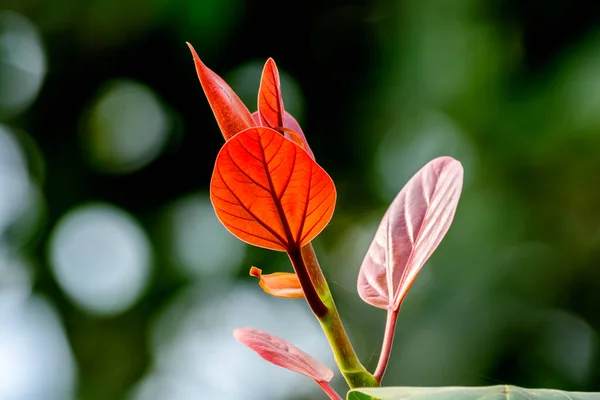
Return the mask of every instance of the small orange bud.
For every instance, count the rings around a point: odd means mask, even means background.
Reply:
[[[250,275],[259,278],[259,284],[264,291],[272,296],[284,298],[302,298],[305,297],[296,274],[292,273],[278,272],[276,273],[263,275],[262,270],[253,266],[249,272]]]

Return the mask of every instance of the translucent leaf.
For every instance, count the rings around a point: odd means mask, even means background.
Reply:
[[[188,42],[188,45],[192,53],[198,77],[214,114],[220,129],[225,139],[228,140],[242,130],[252,127],[256,125],[250,112],[237,95],[224,80],[206,66],[200,59],[192,46]]]
[[[416,173],[395,198],[383,218],[361,267],[358,282],[358,292],[364,301],[376,307],[391,310],[397,310],[421,268],[435,250],[450,227],[462,189],[463,169],[459,162],[449,157],[441,157],[433,160]]]
[[[311,158],[315,159],[314,155],[300,126],[296,119],[290,114],[286,111],[284,114],[283,127],[282,131],[285,137],[300,145],[304,149],[308,152]],[[254,113],[253,112],[252,116],[255,122],[258,126],[262,126],[260,120],[258,111]],[[299,141],[304,142],[301,145]]]
[[[318,382],[330,382],[334,374],[329,368],[314,358],[281,338],[259,330],[248,328],[239,328],[234,331],[234,337],[241,343],[258,353],[259,356],[271,363],[309,377]]]
[[[287,251],[300,248],[316,237],[328,223],[333,213],[336,199],[335,187],[331,178],[303,149],[271,128],[258,127],[248,129],[236,135],[225,144],[217,157],[210,187],[211,199],[218,218],[230,232],[240,239],[253,245],[279,251]]]
[[[262,74],[261,79],[258,96],[258,113],[260,120],[261,126],[269,127],[275,129],[283,127],[284,106],[281,91],[279,73],[276,65],[273,59],[269,58],[265,64]]]

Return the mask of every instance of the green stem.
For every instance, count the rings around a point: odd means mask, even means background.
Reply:
[[[336,307],[328,285],[320,267],[312,245],[308,244],[298,252],[287,252],[298,275],[308,303],[320,323],[334,354],[335,360],[341,372],[351,388],[364,387],[376,387],[380,385],[371,373],[370,374],[360,362],[349,340]],[[311,277],[308,283],[306,279],[301,279],[300,275],[304,273]]]

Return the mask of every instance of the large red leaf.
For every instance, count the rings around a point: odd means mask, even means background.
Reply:
[[[327,173],[299,146],[272,129],[263,127],[255,127],[241,132],[230,139],[222,148],[217,157],[211,183],[211,200],[219,219],[231,233],[243,241],[257,246],[280,251],[296,250],[307,244],[318,235],[330,220],[334,210],[336,195],[334,183]]]
[[[243,130],[256,125],[251,114],[247,108],[235,93],[224,80],[206,66],[200,59],[191,44],[187,43],[192,53],[198,77],[225,140],[229,140],[232,136]]]
[[[463,179],[463,168],[459,162],[449,157],[441,157],[431,161],[413,176],[394,200],[383,218],[361,267],[358,282],[358,291],[362,299],[373,306],[394,311],[398,310],[402,301],[423,265],[440,243],[450,226],[460,197]]]
[[[329,382],[333,377],[333,371],[316,359],[281,338],[259,330],[247,328],[234,329],[234,337],[241,343],[258,353],[258,355],[267,361],[274,364],[293,371],[311,378],[318,382]]]
[[[258,113],[261,125],[275,129],[280,128],[284,126],[284,106],[281,92],[279,75],[277,67],[273,59],[269,58],[265,64],[262,74],[260,84],[258,95]]]

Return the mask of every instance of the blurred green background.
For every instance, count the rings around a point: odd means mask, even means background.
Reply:
[[[284,254],[249,247],[232,237],[217,221],[207,196],[213,161],[223,141],[199,84],[185,40],[191,42],[205,62],[231,84],[251,110],[255,110],[259,74],[266,57],[274,57],[280,67],[286,108],[298,118],[318,160],[336,181],[338,202],[332,222],[314,243],[353,343],[367,367],[376,367],[386,313],[362,303],[355,288],[359,265],[388,204],[412,174],[436,155],[452,155],[465,167],[465,187],[452,228],[417,280],[402,308],[392,360],[383,383],[390,385],[488,385],[501,384],[600,392],[600,3],[579,1],[433,0],[294,2],[243,0],[0,0],[0,400],[99,399],[157,400],[168,399],[296,400],[325,397],[310,380],[267,364],[231,337],[233,327],[256,327],[284,337],[334,368],[332,357],[318,325],[302,300],[283,300],[266,296],[247,272],[252,264],[268,272],[292,270]],[[337,376],[334,385],[342,391],[345,383]]]

